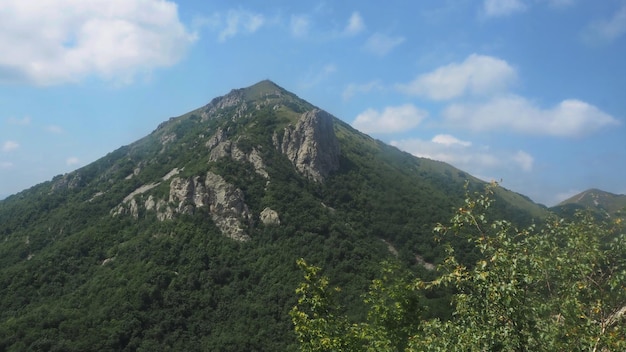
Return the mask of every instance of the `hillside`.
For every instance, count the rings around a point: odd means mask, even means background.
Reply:
[[[614,215],[618,212],[623,212],[626,208],[626,195],[619,195],[597,189],[589,189],[563,201],[556,206],[552,208],[553,211],[566,214],[575,212],[577,210],[587,209],[600,214],[601,215]]]
[[[287,312],[294,303],[293,293],[301,276],[294,262],[301,257],[327,269],[344,291],[349,315],[364,314],[357,302],[384,260],[396,260],[424,276],[430,275],[423,263],[438,263],[444,256],[443,246],[433,240],[432,228],[436,223],[446,221],[463,200],[466,180],[471,190],[481,189],[485,183],[445,163],[415,157],[358,132],[345,123],[267,80],[247,88],[234,90],[200,108],[162,123],[149,135],[82,168],[33,187],[0,202],[0,350],[61,350],[66,351],[147,350],[275,351],[294,350],[295,339]],[[522,224],[545,215],[544,208],[513,192],[499,190],[496,214]],[[474,249],[465,241],[451,244],[469,261]],[[432,314],[445,310],[436,296],[432,299]]]

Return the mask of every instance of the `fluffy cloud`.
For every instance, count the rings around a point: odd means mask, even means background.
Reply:
[[[365,29],[365,25],[363,20],[361,16],[358,12],[354,12],[349,19],[346,28],[345,28],[343,33],[348,36],[355,35],[361,32]]]
[[[484,0],[483,4],[483,8],[484,14],[488,17],[500,17],[507,16],[514,13],[519,12],[526,10],[526,6],[522,0]]]
[[[606,42],[610,42],[625,34],[626,32],[626,2],[613,14],[612,18],[592,22],[583,32],[583,39],[590,43]]]
[[[19,145],[17,142],[9,140],[10,141],[5,141],[2,145],[2,146],[1,150],[4,152],[9,152],[17,149],[18,147],[19,149]]]
[[[463,170],[468,171],[475,175],[497,174],[500,176],[513,170],[522,170],[527,172],[532,170],[534,159],[531,155],[523,151],[512,152],[506,151],[492,152],[488,147],[482,146],[475,146],[469,141],[460,140],[455,137],[450,135],[443,134],[434,136],[430,141],[418,139],[408,139],[396,141],[392,141],[391,144],[416,156],[445,162]]]
[[[433,137],[432,142],[443,145],[448,146],[458,145],[464,147],[468,147],[472,145],[472,143],[468,141],[466,141],[460,140],[453,136],[448,134],[440,134]]]
[[[576,136],[586,134],[607,126],[618,125],[619,121],[596,107],[580,100],[565,100],[550,109],[543,109],[522,97],[514,95],[496,97],[482,104],[452,104],[443,111],[442,115],[449,123],[457,127],[468,128],[481,131],[492,130],[509,130],[522,133],[539,135],[564,136]]]
[[[369,109],[358,115],[352,123],[355,128],[365,133],[388,133],[403,132],[415,127],[424,119],[428,116],[427,112],[418,108],[411,104],[406,104],[399,106],[387,107],[381,112],[374,109]]]
[[[375,33],[371,36],[370,36],[365,44],[365,50],[373,54],[380,56],[385,56],[392,50],[396,47],[401,44],[405,41],[405,37],[393,37],[383,34],[379,33]]]
[[[499,159],[494,155],[485,150],[478,148],[470,148],[471,142],[459,140],[452,136],[446,135],[437,135],[428,141],[417,139],[408,139],[396,141],[392,141],[391,144],[416,156],[446,162],[464,170],[475,170],[494,167],[499,163]],[[451,138],[455,143],[449,143]]]
[[[139,72],[145,73],[155,68],[173,65],[178,61],[195,38],[179,20],[176,3],[162,0],[40,0],[35,2],[19,0],[4,0],[0,9],[0,81],[26,82],[41,85],[47,85],[78,81],[86,76],[93,75],[128,82]]]
[[[515,69],[502,59],[482,55],[472,54],[461,63],[454,63],[440,67],[433,71],[419,76],[410,83],[396,86],[400,91],[407,94],[426,97],[433,100],[446,100],[460,97],[467,94],[476,95],[485,95],[504,90],[516,80],[517,75]]]

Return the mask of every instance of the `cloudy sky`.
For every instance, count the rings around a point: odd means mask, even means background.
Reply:
[[[268,78],[366,133],[418,156],[444,161],[486,180],[502,180],[503,185],[548,206],[591,187],[626,194],[626,0],[539,0],[307,1],[275,0],[263,1],[71,0],[0,0],[0,199],[55,176],[80,167],[151,132],[160,122],[206,104],[212,98]]]

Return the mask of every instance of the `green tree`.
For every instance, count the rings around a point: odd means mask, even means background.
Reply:
[[[335,303],[333,294],[341,291],[337,288],[330,289],[328,277],[318,275],[321,268],[307,264],[303,259],[298,259],[297,264],[305,272],[305,280],[296,291],[299,296],[297,305],[290,312],[301,351],[399,351],[405,349],[409,340],[417,331],[419,319],[414,319],[416,313],[420,312],[421,295],[413,295],[413,285],[407,275],[398,275],[400,268],[390,263],[385,263],[382,272],[382,278],[373,280],[369,291],[364,297],[364,301],[370,308],[365,322],[351,323],[339,313],[340,309]]]
[[[386,265],[382,279],[374,280],[365,300],[370,312],[366,322],[352,324],[333,307],[332,292],[328,287],[328,279],[319,275],[319,269],[298,261],[305,272],[305,282],[298,289],[298,305],[292,309],[292,318],[302,351],[349,351],[353,350],[400,351],[626,351],[626,240],[622,218],[600,222],[588,215],[580,214],[572,221],[552,217],[540,228],[534,225],[521,230],[507,221],[490,221],[485,214],[493,202],[493,185],[485,193],[469,196],[448,225],[438,225],[435,230],[443,240],[451,236],[462,236],[475,245],[481,255],[471,266],[458,263],[453,248],[447,247],[448,257],[438,268],[439,274],[432,282],[415,279],[386,280],[393,269]],[[424,293],[444,288],[453,290],[453,316],[447,320],[422,318],[420,304]]]

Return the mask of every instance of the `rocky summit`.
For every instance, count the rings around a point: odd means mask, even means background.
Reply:
[[[463,202],[465,191],[480,191],[485,183],[445,163],[411,156],[357,131],[339,119],[267,80],[211,100],[207,105],[161,123],[151,134],[71,173],[64,174],[0,201],[0,350],[127,351],[149,350],[222,351],[288,351],[297,348],[289,313],[295,302],[295,290],[301,277],[295,263],[298,257],[325,268],[344,293],[346,315],[363,316],[361,297],[386,259],[427,278],[445,254],[445,246],[434,239],[432,229],[437,223],[446,221]],[[519,194],[500,189],[495,213],[519,223],[528,223],[545,215],[545,210]],[[433,296],[428,308],[433,316],[445,316],[448,304],[444,297]],[[473,247],[460,238],[450,243],[464,260],[473,258]]]
[[[246,135],[233,126],[227,128],[217,127],[212,134],[199,134],[194,142],[208,158],[208,164],[222,160],[245,163],[270,184],[271,180],[261,150],[273,147],[290,161],[298,173],[314,182],[321,182],[333,172],[339,169],[340,146],[333,129],[333,116],[319,109],[300,112],[290,111],[284,104],[294,98],[271,82],[265,81],[245,90],[235,90],[225,96],[215,99],[209,104],[190,115],[160,126],[156,132],[164,153],[176,139],[185,138],[176,133],[176,125],[187,123],[185,117],[192,121],[200,115],[200,123],[215,122],[230,113],[229,120],[235,124],[242,120],[254,120],[256,114],[264,109],[277,112],[284,111],[292,114],[283,128],[275,129],[271,135],[272,145],[249,145],[252,136]],[[137,219],[141,213],[145,215],[155,213],[158,221],[171,220],[175,214],[191,214],[196,211],[206,211],[224,235],[237,240],[246,240],[250,237],[245,231],[253,225],[249,207],[245,202],[245,193],[213,171],[186,177],[177,176],[186,166],[179,165],[166,173],[159,181],[141,185],[125,196],[122,202],[110,211],[113,216],[129,215]],[[164,182],[170,191],[161,198],[150,191]],[[266,213],[259,214],[264,223],[279,216]],[[141,172],[140,166],[124,179],[132,178]],[[255,96],[251,102],[245,98]]]

